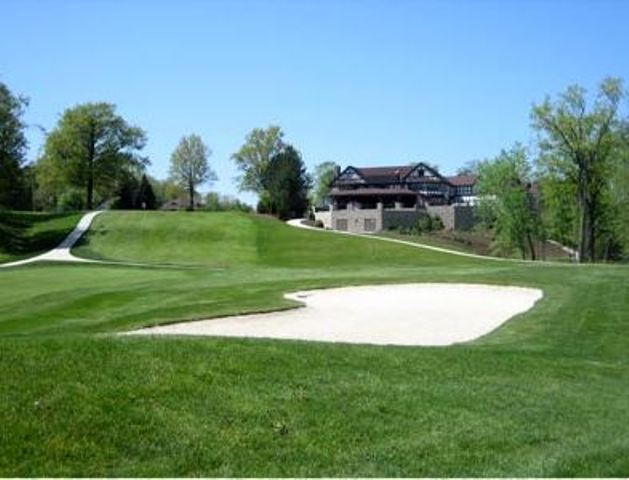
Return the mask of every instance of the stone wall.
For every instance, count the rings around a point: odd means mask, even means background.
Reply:
[[[350,208],[343,210],[335,210],[331,211],[331,228],[337,230],[342,230],[354,233],[368,233],[381,231],[383,223],[383,211],[381,208],[375,209],[365,209]]]
[[[383,209],[381,205],[375,209],[360,209],[350,204],[347,209],[315,212],[315,220],[321,220],[325,228],[347,231],[354,233],[373,233],[391,228],[416,226],[419,218],[427,213],[441,218],[445,228],[449,230],[466,230],[472,227],[474,223],[474,207],[462,205],[427,206],[425,210],[412,208]]]
[[[328,211],[318,211],[314,213],[315,221],[320,220],[323,224],[324,228],[330,229],[332,228],[331,219],[331,213],[328,209]]]
[[[413,227],[417,226],[418,221],[421,216],[426,214],[425,210],[420,210],[414,208],[410,209],[384,210],[383,215],[383,230],[399,227]]]
[[[474,223],[474,207],[466,205],[445,205],[443,206],[427,206],[427,211],[429,214],[438,216],[442,221],[446,230],[467,230],[473,227]]]

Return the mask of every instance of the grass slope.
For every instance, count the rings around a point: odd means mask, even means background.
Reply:
[[[42,253],[57,246],[74,227],[80,218],[80,214],[72,213],[53,214],[26,212],[0,212],[0,263],[17,260]]]
[[[222,267],[254,267],[259,266],[347,269],[375,266],[443,265],[479,264],[476,260],[466,262],[447,254],[426,253],[386,242],[375,242],[353,237],[349,239],[330,232],[310,232],[285,225],[273,219],[241,213],[181,212],[117,212],[103,214],[95,219],[93,227],[84,240],[73,252],[79,256],[120,261],[196,266]]]
[[[0,443],[0,476],[534,476],[629,476],[629,360],[629,269],[619,266],[548,266],[474,260],[370,240],[294,229],[273,221],[239,214],[141,213],[104,213],[79,252],[107,258],[187,265],[138,267],[95,265],[37,265],[0,272],[0,422],[5,440]],[[384,347],[262,340],[206,338],[132,338],[101,334],[153,323],[288,306],[281,293],[292,289],[355,284],[410,281],[463,281],[542,287],[546,295],[536,308],[474,343],[445,348]],[[144,228],[151,241],[133,231]]]

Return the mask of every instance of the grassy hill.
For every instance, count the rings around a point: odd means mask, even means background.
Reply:
[[[0,476],[501,476],[629,476],[629,357],[629,268],[620,266],[539,265],[471,259],[367,239],[293,229],[273,220],[240,214],[111,212],[101,216],[76,254],[145,263],[144,267],[105,265],[37,265],[0,271],[0,422],[6,435],[0,445]],[[128,338],[109,334],[149,324],[292,306],[281,294],[301,288],[414,281],[474,282],[542,287],[546,297],[532,310],[473,343],[444,348],[386,347],[228,338]]]
[[[97,217],[92,228],[81,245],[74,249],[75,254],[86,257],[122,261],[178,265],[191,265],[215,267],[261,266],[280,267],[329,268],[382,267],[420,265],[478,264],[477,260],[462,260],[451,255],[430,253],[384,242],[375,242],[353,237],[347,238],[328,232],[313,233],[285,225],[271,218],[231,212],[109,212]]]
[[[0,263],[12,261],[42,253],[58,245],[74,227],[80,218],[80,214],[74,213],[49,214],[45,213],[23,212],[7,212],[0,211]]]

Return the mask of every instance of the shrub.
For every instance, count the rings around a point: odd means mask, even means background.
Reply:
[[[78,211],[84,209],[84,196],[83,192],[77,189],[68,189],[61,194],[58,198],[57,203],[57,210],[62,212],[69,211]]]

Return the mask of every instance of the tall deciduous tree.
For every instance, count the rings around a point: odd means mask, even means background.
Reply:
[[[27,143],[24,133],[25,125],[21,118],[28,103],[26,98],[14,95],[5,84],[0,83],[0,206],[14,208],[18,206],[16,202],[21,196],[21,189],[23,181],[23,177],[21,168],[25,158]]]
[[[268,210],[282,219],[301,217],[308,208],[308,192],[311,182],[300,154],[296,149],[289,145],[285,149],[272,157],[262,176],[262,184],[268,196],[260,201],[268,203]]]
[[[510,253],[514,250],[519,251],[524,259],[528,253],[531,259],[536,259],[535,242],[541,235],[541,224],[539,218],[539,213],[534,196],[531,191],[532,182],[529,164],[526,151],[521,145],[516,144],[510,150],[501,152],[495,159],[478,163],[478,178],[477,189],[480,199],[479,205],[480,215],[486,222],[491,223],[494,230],[494,240],[497,248],[503,253]]]
[[[541,211],[542,219],[548,238],[559,242],[563,245],[573,248],[576,246],[576,229],[577,207],[575,201],[575,185],[570,181],[562,177],[546,173],[540,176],[538,182],[542,205]]]
[[[44,176],[54,176],[65,185],[83,188],[85,193],[85,205],[88,210],[94,207],[94,193],[98,190],[104,194],[113,192],[120,175],[124,171],[138,167],[142,168],[149,162],[138,154],[145,144],[147,135],[138,127],[130,125],[120,116],[116,114],[115,106],[108,103],[87,103],[65,110],[56,127],[47,137],[44,148],[44,152],[38,172]],[[41,183],[46,183],[47,179],[43,178]]]
[[[238,179],[240,191],[251,191],[261,196],[265,193],[265,188],[262,181],[271,159],[282,151],[284,147],[283,136],[284,135],[279,126],[271,126],[266,129],[254,129],[247,135],[245,143],[237,152],[232,155],[232,158],[241,172],[241,176]]]
[[[314,206],[319,206],[324,203],[329,194],[332,182],[338,173],[339,171],[339,165],[331,161],[326,161],[315,166],[313,178],[312,200],[311,200]]]
[[[189,196],[189,209],[194,210],[194,199],[195,189],[198,185],[216,180],[216,173],[209,167],[208,158],[211,154],[211,150],[204,144],[200,136],[193,134],[181,139],[171,157],[170,174],[171,178],[185,188]]]
[[[614,153],[617,149],[618,131],[621,122],[619,108],[624,92],[621,79],[609,78],[602,82],[592,106],[588,107],[585,90],[578,86],[571,86],[554,102],[547,98],[542,104],[534,106],[532,113],[533,126],[539,133],[539,145],[542,152],[540,168],[557,177],[562,178],[574,184],[578,211],[578,243],[579,258],[581,262],[594,261],[596,257],[596,239],[602,228],[600,221],[604,216],[604,200]]]

